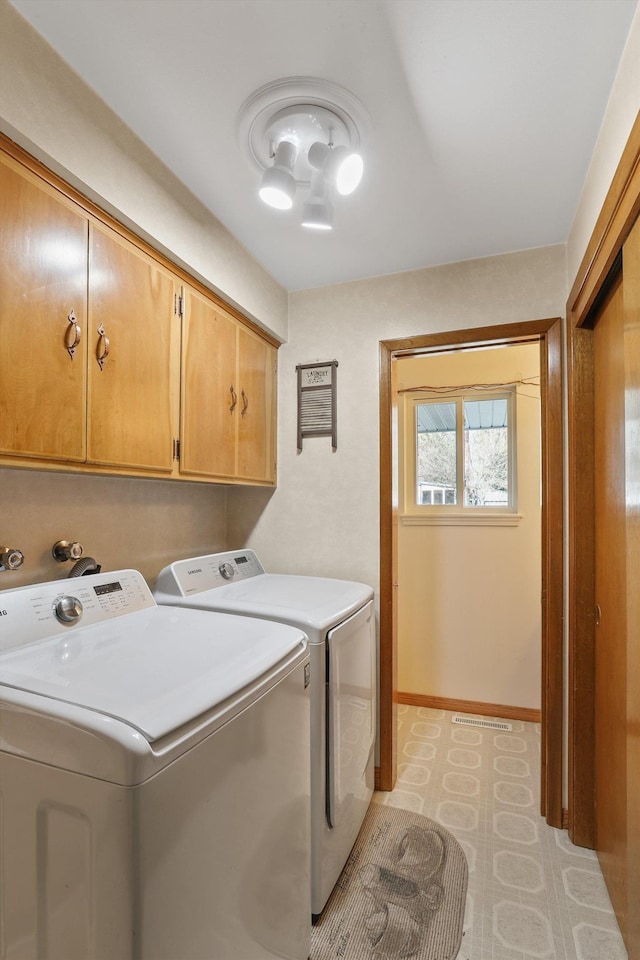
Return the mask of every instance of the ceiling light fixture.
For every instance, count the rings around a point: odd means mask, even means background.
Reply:
[[[362,178],[364,166],[361,154],[345,146],[336,146],[319,142],[315,142],[308,151],[308,162],[318,170],[322,170],[327,181],[336,187],[338,193],[344,196],[351,194],[358,186]]]
[[[268,205],[276,209],[285,210],[292,208],[296,190],[296,183],[293,174],[297,153],[295,144],[286,140],[282,140],[275,149],[273,166],[265,170],[259,192],[260,198]]]
[[[268,205],[282,211],[292,210],[298,193],[308,192],[303,202],[301,221],[304,226],[319,231],[331,231],[333,218],[332,199],[335,194],[346,196],[352,193],[361,181],[364,165],[360,149],[360,130],[367,125],[368,118],[365,110],[352,94],[337,85],[313,78],[290,78],[269,84],[259,90],[246,101],[238,114],[238,134],[241,147],[248,148],[249,157],[262,173],[258,196]]]
[[[301,222],[304,227],[317,230],[331,230],[333,226],[333,209],[328,194],[327,186],[324,174],[320,171],[315,171],[312,179],[310,196],[304,205]]]

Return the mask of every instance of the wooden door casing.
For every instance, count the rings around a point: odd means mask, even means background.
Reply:
[[[397,771],[397,577],[396,558],[397,480],[395,476],[397,457],[397,400],[395,392],[394,357],[450,349],[456,346],[495,345],[539,340],[541,352],[542,469],[542,585],[542,681],[543,697],[541,755],[541,812],[551,826],[561,827],[562,821],[563,654],[563,515],[562,478],[563,451],[562,434],[562,364],[561,321],[556,318],[410,337],[380,342],[380,747],[380,763],[377,785],[382,790],[393,790]]]
[[[640,680],[640,579],[640,505],[637,492],[640,487],[640,251],[640,118],[637,114],[586,249],[567,302],[568,364],[569,541],[568,663],[569,667],[568,814],[570,838],[577,844],[596,848],[602,841],[602,829],[595,826],[611,791],[626,790],[626,825],[617,828],[617,841],[602,853],[604,875],[614,874],[612,896],[630,960],[640,960],[640,869]],[[620,380],[624,379],[624,448],[625,500],[624,504],[626,579],[618,584],[615,603],[626,612],[626,670],[626,687],[615,691],[615,699],[626,709],[623,723],[626,730],[624,785],[598,780],[596,740],[607,743],[596,705],[596,658],[604,621],[596,628],[596,565],[608,562],[609,556],[596,560],[595,530],[596,500],[600,495],[601,473],[596,447],[594,388],[596,360],[595,342],[600,310],[607,305],[614,277],[622,269],[623,287],[623,364],[618,366]],[[626,887],[626,904],[618,905]],[[613,863],[617,849],[620,855],[620,864]],[[622,381],[613,387],[621,391]]]
[[[595,507],[594,458],[593,347],[594,333],[590,327],[593,311],[602,295],[612,269],[634,229],[634,223],[640,213],[640,118],[637,114],[597,219],[567,301],[568,377],[568,484],[569,492],[568,649],[569,696],[568,711],[568,816],[569,834],[574,844],[595,847],[595,822],[594,807],[595,785],[594,761],[595,749],[594,698],[595,680],[595,580],[594,519]],[[640,960],[640,916],[635,908],[630,915],[636,934],[629,939],[627,948],[633,960]],[[635,891],[640,894],[640,880],[636,871]],[[625,268],[625,288],[630,272]],[[631,595],[638,603],[637,588]],[[637,724],[640,731],[640,714],[636,712]],[[628,344],[634,342],[629,330]]]

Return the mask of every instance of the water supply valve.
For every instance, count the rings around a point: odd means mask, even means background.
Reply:
[[[18,569],[24,563],[24,554],[18,549],[4,546],[0,546],[0,571],[6,571]]]
[[[58,562],[63,562],[69,560],[77,560],[83,555],[83,546],[78,542],[72,542],[64,540],[59,540],[53,545],[52,552],[54,559]]]

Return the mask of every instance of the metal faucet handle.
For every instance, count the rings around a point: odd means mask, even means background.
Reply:
[[[24,554],[19,549],[2,546],[0,548],[0,571],[11,570],[17,569],[24,563]]]
[[[72,542],[64,540],[59,540],[53,545],[52,554],[55,560],[59,562],[63,562],[69,560],[77,560],[83,555],[83,546],[78,542]]]

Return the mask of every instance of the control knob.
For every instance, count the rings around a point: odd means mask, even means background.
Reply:
[[[225,562],[219,565],[219,571],[223,578],[227,580],[231,580],[235,575],[235,571],[231,563]]]
[[[82,617],[83,611],[83,605],[79,599],[69,595],[65,595],[55,600],[53,608],[56,618],[62,623],[68,624],[76,622]]]

